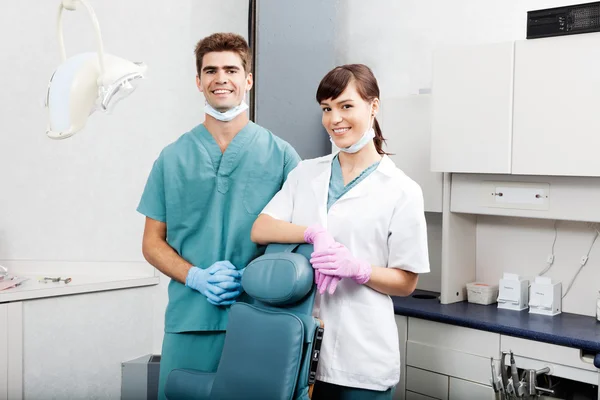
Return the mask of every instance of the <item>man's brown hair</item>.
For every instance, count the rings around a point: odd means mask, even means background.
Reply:
[[[203,56],[210,52],[218,52],[229,51],[237,53],[241,59],[244,70],[247,75],[251,71],[252,57],[248,44],[245,39],[240,35],[232,33],[216,33],[204,38],[198,42],[195,49],[197,73],[200,77],[202,66]]]

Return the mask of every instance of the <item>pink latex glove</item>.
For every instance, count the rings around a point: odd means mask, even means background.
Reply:
[[[320,294],[324,294],[326,291],[332,295],[335,291],[341,279],[340,277],[331,275],[326,275],[321,273],[315,269],[315,277],[319,277],[317,281],[317,287]]]
[[[359,284],[363,284],[369,281],[372,270],[370,263],[360,260],[353,256],[347,247],[339,245],[320,252],[316,251],[312,253],[310,261],[314,269],[319,271],[321,275],[336,276],[343,278],[350,278]]]
[[[313,225],[308,227],[304,233],[304,239],[306,243],[313,244],[314,252],[318,252],[325,251],[336,243],[333,237],[328,233],[326,229],[319,225]],[[341,278],[333,276],[322,275],[316,268],[314,272],[315,278],[315,282],[320,293],[323,295],[329,286],[329,293],[333,294]]]
[[[304,234],[304,238],[305,242],[314,245],[314,251],[323,251],[327,249],[336,243],[334,239],[328,232],[326,229],[319,225],[312,225],[305,230]]]

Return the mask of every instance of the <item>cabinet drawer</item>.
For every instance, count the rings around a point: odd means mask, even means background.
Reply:
[[[540,360],[532,359],[525,357],[515,355],[515,361],[518,368],[539,370],[545,367],[550,367],[551,371],[551,375],[565,378],[594,385],[597,385],[599,380],[598,372],[575,368],[572,367]]]
[[[490,400],[495,400],[495,394],[491,386],[487,386],[455,378],[450,378],[449,384],[449,400],[463,400],[467,399]]]
[[[499,358],[500,335],[495,333],[488,332],[430,321],[414,318],[409,318],[408,335],[408,341],[424,344],[429,346],[446,348],[466,353],[489,358],[490,357]]]
[[[553,363],[561,364],[580,369],[597,372],[593,364],[593,358],[582,358],[580,349],[556,345],[503,335],[501,339],[501,347],[502,351],[513,351],[515,355],[523,356],[528,358],[547,361]]]
[[[489,382],[491,374],[490,358],[465,353],[445,348],[435,347],[409,341],[407,344],[407,365],[426,370],[450,376],[485,384]]]
[[[406,388],[407,390],[426,395],[442,400],[448,400],[448,376],[439,374],[425,370],[414,368],[409,366],[406,370]]]
[[[418,393],[407,391],[406,394],[406,400],[440,400],[435,398],[424,395]]]

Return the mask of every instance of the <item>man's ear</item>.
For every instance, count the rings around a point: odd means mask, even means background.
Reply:
[[[248,73],[246,79],[246,91],[250,91],[252,89],[253,85],[253,77],[252,73]]]
[[[196,77],[196,85],[200,92],[204,92],[203,91],[200,78],[197,74]]]

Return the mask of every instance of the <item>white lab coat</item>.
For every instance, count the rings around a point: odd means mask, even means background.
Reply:
[[[327,200],[333,155],[302,161],[289,175],[285,184],[262,212],[278,219],[305,226],[320,224],[328,229],[335,239],[349,248],[353,255],[376,266],[399,268],[417,273],[429,272],[426,226],[422,193],[419,185],[405,175],[388,156],[384,156],[376,170],[343,196],[327,211]],[[357,284],[352,279],[342,279],[333,295],[325,294],[320,298],[320,317],[324,323],[325,329],[317,375],[318,380],[344,386],[376,390],[386,390],[398,383],[400,374],[399,345],[392,301],[390,297],[366,286]]]

